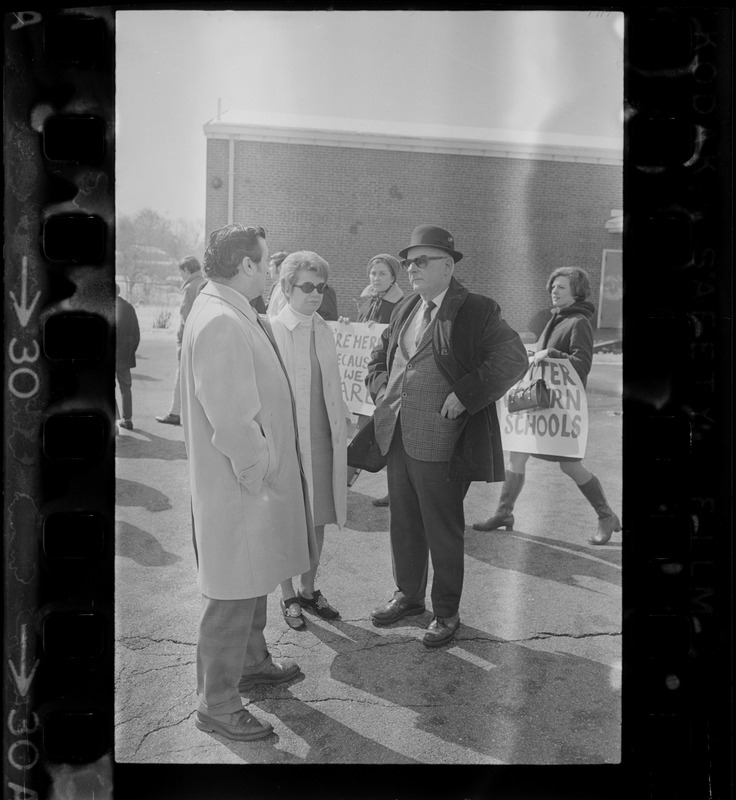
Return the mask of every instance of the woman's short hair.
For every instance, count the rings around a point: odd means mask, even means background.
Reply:
[[[209,243],[204,255],[204,272],[209,277],[231,278],[237,273],[238,265],[248,256],[252,261],[258,263],[262,255],[262,241],[266,238],[265,230],[261,227],[257,227],[229,224],[211,233]]]
[[[393,276],[394,280],[397,280],[400,270],[400,263],[398,259],[390,254],[383,253],[372,257],[368,263],[367,270],[367,275],[370,276],[370,271],[373,264],[379,262],[387,265]]]
[[[187,256],[179,265],[179,269],[184,270],[192,274],[201,270],[201,265],[199,261],[196,257],[192,256]]]
[[[315,252],[303,250],[289,254],[284,260],[281,265],[279,276],[282,289],[285,294],[293,287],[296,281],[296,275],[301,270],[310,271],[316,273],[321,281],[327,282],[329,277],[329,266],[327,261]]]
[[[571,291],[577,301],[587,300],[591,293],[590,281],[587,272],[581,268],[573,267],[563,267],[555,270],[548,279],[546,289],[549,294],[556,277],[565,277],[569,279]]]

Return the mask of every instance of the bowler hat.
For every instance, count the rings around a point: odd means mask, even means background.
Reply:
[[[410,244],[399,252],[400,257],[405,258],[409,249],[416,246],[422,246],[433,247],[447,251],[452,257],[455,263],[462,259],[463,254],[454,249],[454,239],[451,233],[444,229],[434,225],[428,224],[424,224],[416,227],[412,232]]]

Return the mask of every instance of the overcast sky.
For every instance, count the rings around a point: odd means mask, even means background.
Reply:
[[[116,15],[116,198],[118,213],[131,214],[148,207],[171,219],[205,220],[206,139],[202,127],[217,115],[219,102],[223,112],[231,109],[424,123],[522,131],[541,131],[621,140],[623,84],[623,14],[618,12],[529,10],[468,12],[388,11],[126,11]]]

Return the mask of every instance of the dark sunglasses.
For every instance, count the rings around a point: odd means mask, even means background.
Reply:
[[[310,282],[306,282],[302,284],[295,284],[293,288],[298,288],[302,290],[305,294],[310,294],[316,289],[319,294],[322,295],[324,294],[328,286],[326,282],[323,282],[316,285]]]
[[[402,267],[407,270],[413,264],[422,269],[426,267],[429,261],[445,259],[449,256],[434,256],[420,255],[413,258],[407,259],[403,259],[401,262]]]

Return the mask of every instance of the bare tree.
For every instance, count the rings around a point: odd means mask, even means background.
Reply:
[[[155,279],[165,280],[169,275],[177,275],[176,266],[186,255],[195,255],[201,258],[202,238],[201,225],[180,219],[173,223],[155,211],[147,208],[138,212],[133,216],[122,215],[118,218],[116,230],[116,272],[125,276],[131,282]]]

